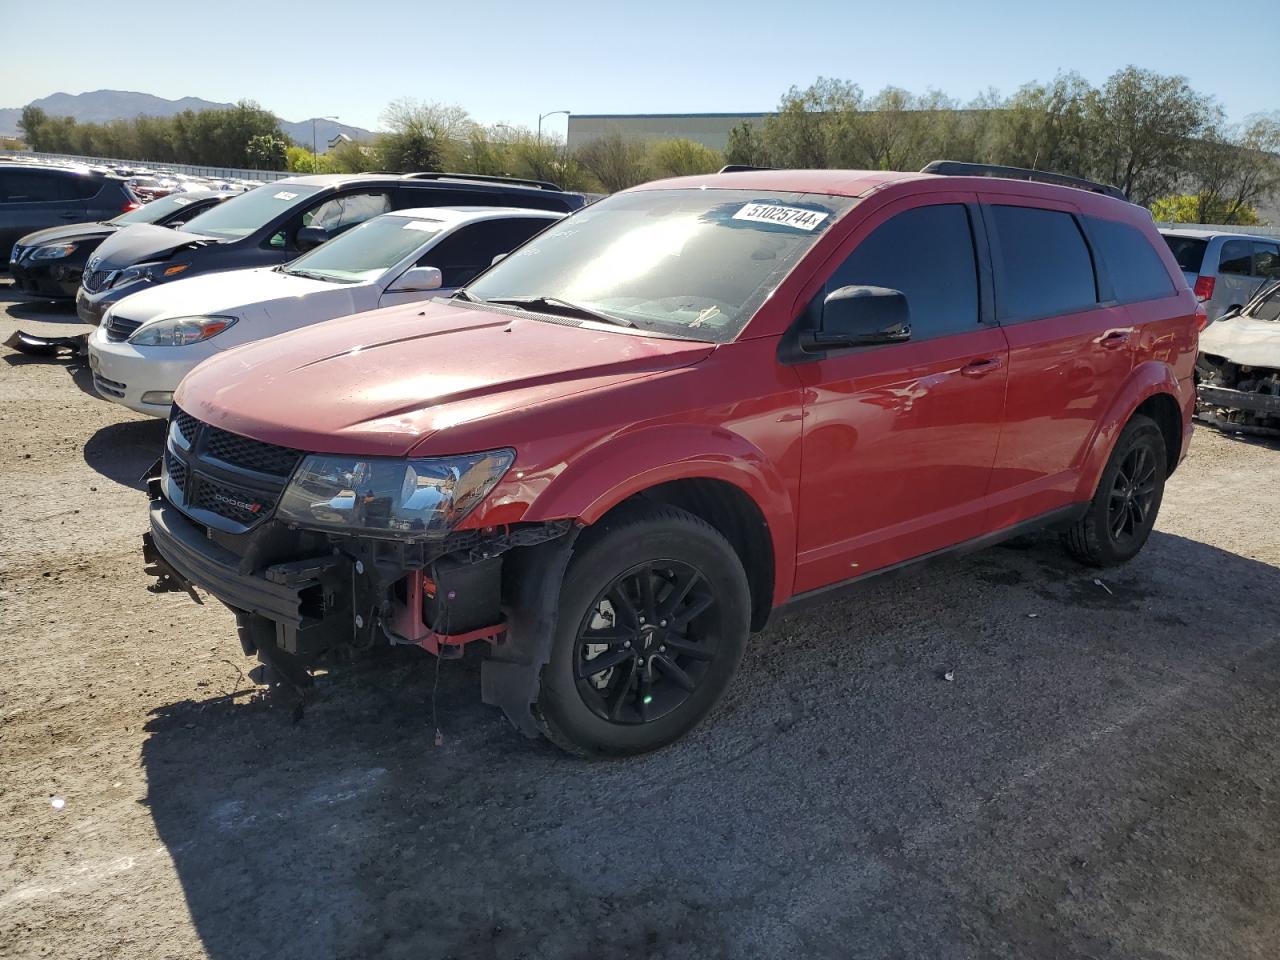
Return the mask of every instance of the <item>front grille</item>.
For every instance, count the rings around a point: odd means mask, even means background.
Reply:
[[[272,513],[291,474],[303,455],[300,451],[252,439],[207,425],[174,405],[171,415],[171,426],[164,459],[165,470],[170,480],[170,492],[177,491],[176,505],[202,523],[235,533],[243,532],[255,526]]]
[[[93,379],[96,387],[99,391],[120,399],[124,398],[127,385],[104,377],[97,373],[93,373]]]
[[[298,451],[288,448],[250,439],[208,426],[203,449],[207,456],[232,465],[259,472],[288,478],[302,455]]]
[[[112,313],[106,325],[106,339],[113,342],[121,342],[126,340],[140,327],[142,322],[128,319]]]
[[[81,284],[87,292],[95,293],[107,288],[113,279],[117,271],[107,270],[85,270],[82,276]]]
[[[186,484],[187,470],[186,465],[171,452],[166,451],[165,456],[165,466],[171,480],[178,490],[185,490]]]

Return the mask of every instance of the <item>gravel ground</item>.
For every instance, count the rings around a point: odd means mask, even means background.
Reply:
[[[92,397],[84,370],[0,352],[0,823],[0,956],[83,958],[549,958],[890,957],[1271,958],[1280,939],[1280,712],[1280,447],[1198,431],[1190,458],[1170,483],[1156,534],[1137,561],[1100,577],[1071,563],[1044,537],[874,581],[849,598],[784,621],[756,640],[726,702],[708,725],[674,747],[638,760],[588,765],[521,737],[478,698],[478,666],[470,659],[440,665],[414,652],[328,676],[301,722],[253,689],[226,609],[147,592],[139,552],[146,503],[137,478],[160,451],[163,427]],[[26,303],[0,285],[0,339],[19,325],[44,332],[81,332],[71,312]],[[435,682],[443,746],[434,746],[431,697]]]

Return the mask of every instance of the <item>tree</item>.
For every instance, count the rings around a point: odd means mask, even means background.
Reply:
[[[1219,224],[1226,225],[1256,225],[1260,223],[1256,210],[1252,207],[1234,204],[1211,193],[1177,195],[1160,198],[1151,204],[1152,217],[1158,222]]]
[[[252,168],[267,170],[286,170],[287,146],[283,137],[266,134],[258,134],[249,139],[246,149],[247,161]]]
[[[453,105],[423,102],[412,99],[400,99],[389,104],[381,118],[389,130],[377,138],[375,145],[379,165],[386,170],[401,172],[442,170],[449,165],[449,161],[462,162],[464,151],[461,145],[466,143],[475,126],[474,122],[463,108]]]
[[[712,173],[724,166],[724,156],[702,144],[684,138],[673,138],[650,142],[646,152],[646,161],[650,175],[655,178],[673,177]]]
[[[43,145],[43,134],[49,118],[43,109],[29,105],[26,105],[22,110],[18,126],[23,139],[30,145],[32,150],[40,152],[49,152],[47,146]]]
[[[644,145],[639,141],[626,137],[617,129],[584,143],[576,152],[576,160],[599,181],[606,191],[612,192],[624,189],[646,180]]]
[[[756,166],[769,166],[771,163],[766,145],[758,127],[750,122],[744,120],[730,130],[725,151],[725,159],[728,164]]]

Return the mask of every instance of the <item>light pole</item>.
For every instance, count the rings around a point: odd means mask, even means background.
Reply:
[[[571,111],[567,110],[557,110],[539,115],[538,122],[538,127],[537,138],[539,143],[541,143],[541,139],[542,121],[547,117],[562,114],[568,116],[570,115]]]
[[[313,173],[315,173],[318,165],[318,157],[316,133],[316,124],[318,119],[333,120],[337,120],[338,116],[323,116],[325,117],[312,118],[313,146]]]

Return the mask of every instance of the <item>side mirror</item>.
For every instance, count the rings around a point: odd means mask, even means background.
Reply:
[[[829,293],[823,302],[819,328],[800,333],[800,348],[809,353],[821,353],[827,350],[907,342],[911,337],[909,309],[905,295],[897,290],[871,286],[846,286]]]
[[[439,289],[444,285],[441,270],[435,267],[424,266],[411,268],[403,273],[385,292],[390,293],[421,292]]]
[[[301,251],[306,251],[315,248],[330,239],[329,233],[323,228],[308,226],[299,229],[296,236],[296,246]]]
[[[506,253],[501,253],[493,257],[490,265],[492,266],[495,265],[509,255]]]

